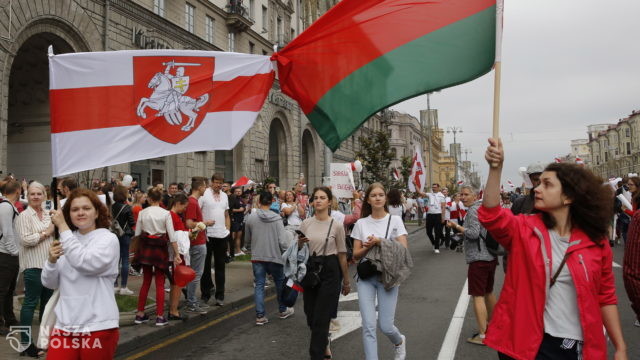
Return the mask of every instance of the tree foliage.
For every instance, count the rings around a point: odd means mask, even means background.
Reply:
[[[377,182],[381,182],[387,189],[392,185],[389,168],[390,164],[394,157],[389,142],[390,135],[388,131],[384,130],[379,130],[373,132],[369,137],[360,137],[361,150],[356,153],[356,157],[360,159],[363,164],[362,179],[365,184],[371,184]]]

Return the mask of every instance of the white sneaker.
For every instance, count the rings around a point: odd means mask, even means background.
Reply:
[[[638,320],[637,319],[634,323],[634,326],[639,327],[640,327],[640,321]]]
[[[117,294],[119,293],[121,288],[117,286],[114,286],[114,293]]]
[[[122,295],[132,295],[135,293],[131,290],[127,288],[129,287],[124,287],[119,290],[119,294]]]
[[[440,252],[439,249],[434,249],[434,253],[437,254],[441,253]]]
[[[394,360],[405,360],[406,356],[406,337],[403,335],[401,335],[402,342],[400,345],[396,345],[395,348],[395,355]]]
[[[237,253],[234,254],[234,258],[235,257],[246,255],[242,250],[241,252]]]
[[[287,308],[284,312],[280,312],[279,314],[279,318],[281,319],[285,319],[289,317],[295,313],[294,308]]]

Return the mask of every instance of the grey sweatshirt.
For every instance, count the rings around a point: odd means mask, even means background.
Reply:
[[[252,261],[258,261],[271,262],[279,264],[284,264],[282,253],[288,248],[287,239],[282,219],[279,215],[269,210],[258,209],[256,212],[248,216],[245,222],[245,243],[251,242],[251,247]]]
[[[14,230],[14,221],[17,216],[17,211],[11,203],[7,201],[3,201],[0,205],[0,234],[2,234],[2,238],[0,240],[0,252],[10,255],[15,256],[19,255],[18,237]]]
[[[480,237],[486,238],[487,232],[485,228],[479,223],[478,216],[478,210],[482,202],[477,200],[467,211],[464,221],[464,226],[465,230],[464,235],[464,243],[465,257],[467,264],[478,261],[491,261],[495,259],[495,257],[489,253],[484,242]],[[480,245],[480,250],[478,250],[478,245]]]

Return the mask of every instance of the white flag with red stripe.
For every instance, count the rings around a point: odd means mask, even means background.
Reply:
[[[399,179],[400,181],[400,174],[398,169],[397,168],[393,168],[392,175],[393,173],[394,180],[398,181]]]
[[[50,56],[50,93],[53,175],[58,176],[99,167],[187,152],[232,149],[252,126],[272,86],[275,74],[269,56],[219,52],[184,50],[131,50],[124,51],[77,53]]]
[[[426,172],[424,168],[421,154],[421,150],[419,146],[416,146],[414,152],[412,163],[411,172],[408,183],[408,188],[410,192],[422,191],[426,181]]]

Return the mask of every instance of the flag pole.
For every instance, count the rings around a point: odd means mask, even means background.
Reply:
[[[502,42],[503,20],[503,14],[504,4],[503,0],[496,0],[496,32],[495,53],[494,76],[494,92],[492,137],[495,139],[499,139],[500,117],[500,96],[501,74],[501,58]],[[491,163],[492,168],[498,167],[498,163]]]

